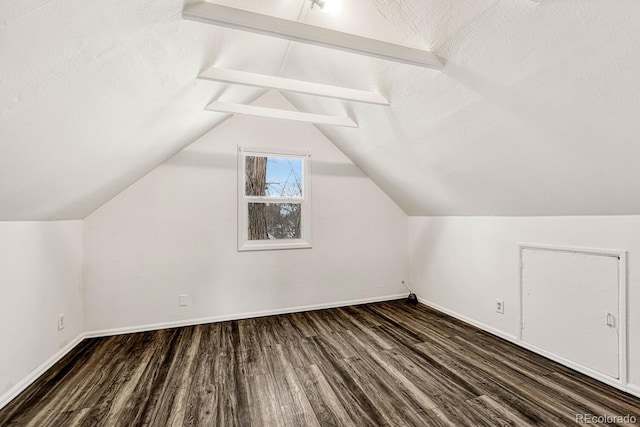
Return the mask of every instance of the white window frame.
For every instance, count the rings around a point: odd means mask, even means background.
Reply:
[[[238,251],[248,251],[294,249],[312,248],[311,229],[311,153],[307,151],[290,150],[244,147],[238,146]],[[302,198],[283,198],[260,196],[246,196],[245,178],[246,156],[295,158],[302,160]],[[257,203],[282,203],[301,202],[301,222],[300,239],[248,240],[248,204]]]

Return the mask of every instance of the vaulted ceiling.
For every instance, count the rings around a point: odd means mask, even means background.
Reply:
[[[148,172],[226,119],[228,115],[203,110],[211,100],[246,104],[262,95],[265,90],[200,80],[195,76],[211,66],[254,72],[379,92],[390,100],[391,106],[369,105],[286,92],[285,96],[301,111],[352,117],[359,125],[358,129],[318,125],[319,130],[349,157],[410,215],[507,215],[640,214],[640,180],[637,175],[640,152],[640,54],[640,1],[588,0],[328,0],[324,11],[309,8],[309,0],[217,0],[216,3],[418,48],[433,50],[446,61],[442,72],[185,20],[181,12],[192,3],[173,0],[3,0],[0,4],[0,220],[81,219]]]

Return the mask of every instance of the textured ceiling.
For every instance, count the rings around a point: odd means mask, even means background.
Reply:
[[[286,93],[287,98],[302,111],[330,114],[348,114],[360,124],[358,129],[318,127],[410,215],[509,215],[640,214],[640,180],[637,175],[640,158],[640,54],[640,1],[548,0],[538,3],[525,0],[327,0],[327,11],[309,10],[307,0],[226,0],[218,3],[420,48],[434,49],[447,62],[442,72],[399,64],[182,20],[183,2],[172,0],[4,0],[0,2],[0,220],[81,219],[228,116],[202,110],[213,99],[230,102],[249,102],[264,92],[194,79],[199,72],[213,65],[381,92],[391,100],[390,108]]]

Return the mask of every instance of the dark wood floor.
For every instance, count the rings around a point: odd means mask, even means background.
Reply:
[[[640,400],[609,387],[424,306],[412,307],[401,301],[381,303],[86,340],[0,412],[0,426],[266,426],[346,425],[357,426],[429,426],[576,425],[576,414],[636,416],[640,421]]]

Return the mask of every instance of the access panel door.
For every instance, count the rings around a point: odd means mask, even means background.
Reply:
[[[538,348],[614,378],[619,378],[619,270],[620,262],[619,257],[569,251],[532,248],[522,248],[522,340]]]

